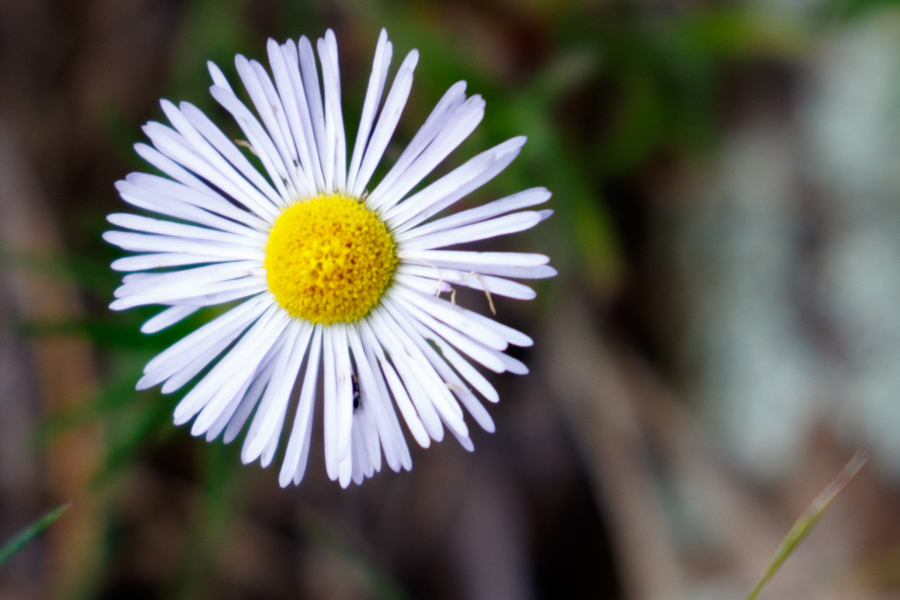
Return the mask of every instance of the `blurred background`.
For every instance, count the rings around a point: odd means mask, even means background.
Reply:
[[[900,5],[886,0],[471,0],[408,2],[381,0],[1,0],[0,5],[0,542],[51,508],[71,501],[71,509],[41,538],[0,569],[0,599],[544,599],[743,599],[793,521],[859,447],[871,450],[872,459],[764,593],[762,598],[900,599]],[[531,303],[497,300],[500,319],[534,336],[536,345],[517,354],[533,371],[528,377],[493,376],[504,401],[490,408],[498,433],[474,432],[474,454],[449,441],[413,453],[412,473],[385,472],[346,492],[326,478],[320,444],[314,444],[307,477],[299,488],[279,489],[276,470],[241,466],[236,448],[200,441],[170,424],[176,397],[132,390],[145,362],[205,318],[150,337],[137,331],[152,310],[112,314],[106,308],[119,279],[107,266],[118,254],[100,241],[107,213],[124,209],[112,184],[133,170],[148,170],[131,149],[147,120],[163,120],[157,99],[190,100],[237,137],[237,130],[209,97],[205,61],[214,60],[234,81],[233,54],[265,60],[265,40],[321,36],[329,26],[338,34],[347,130],[354,133],[379,29],[386,26],[395,46],[395,65],[413,47],[422,52],[412,93],[388,155],[396,157],[446,89],[462,78],[488,101],[486,119],[443,169],[516,134],[530,137],[521,157],[469,202],[483,202],[533,185],[551,188],[556,215],[536,230],[501,242],[503,248],[548,253],[560,272]],[[465,305],[487,312],[483,295],[460,296]]]

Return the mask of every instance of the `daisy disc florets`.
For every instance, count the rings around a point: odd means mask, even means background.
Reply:
[[[457,285],[517,299],[533,299],[534,290],[509,278],[536,279],[555,275],[545,255],[444,249],[457,245],[530,229],[552,212],[522,210],[548,201],[551,193],[540,187],[444,216],[437,216],[499,173],[518,155],[525,138],[514,138],[478,155],[415,193],[411,193],[476,127],[485,113],[481,96],[466,97],[464,81],[451,87],[383,179],[369,191],[371,178],[392,136],[409,95],[418,52],[408,53],[385,96],[392,47],[384,30],[379,37],[355,143],[349,162],[343,122],[336,38],[330,29],[317,45],[321,76],[310,40],[267,44],[271,74],[259,63],[238,55],[235,66],[256,114],[239,99],[220,70],[210,62],[212,97],[234,117],[246,140],[236,144],[192,104],[161,102],[172,127],[151,121],[143,128],[153,145],[136,144],[137,153],[166,176],[134,173],[116,185],[124,202],[164,218],[112,213],[107,219],[121,229],[103,234],[106,241],[137,254],[114,261],[112,268],[127,272],[111,306],[114,311],[152,303],[167,307],[141,327],[148,335],[173,325],[207,305],[237,304],[150,360],[137,389],[160,385],[169,394],[200,377],[174,410],[176,425],[193,420],[192,434],[232,442],[249,421],[241,460],[271,464],[287,422],[292,421],[279,479],[282,486],[301,482],[307,465],[317,393],[321,389],[327,474],[345,486],[373,475],[385,460],[395,472],[412,464],[401,421],[421,447],[443,439],[445,426],[469,451],[472,447],[463,408],[487,431],[495,427],[480,398],[496,403],[499,395],[472,362],[496,372],[528,373],[525,365],[503,353],[509,345],[529,346],[528,336],[439,296]],[[245,154],[252,151],[264,168],[261,173]]]

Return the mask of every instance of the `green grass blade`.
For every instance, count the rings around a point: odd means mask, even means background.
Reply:
[[[34,523],[29,527],[7,543],[0,550],[0,567],[10,558],[47,529],[66,512],[70,505],[65,504],[49,512]]]
[[[859,471],[868,459],[868,453],[864,451],[858,451],[837,476],[810,505],[804,513],[795,523],[782,542],[769,566],[746,600],[756,600],[762,590],[788,558],[811,531],[831,504],[850,482]]]

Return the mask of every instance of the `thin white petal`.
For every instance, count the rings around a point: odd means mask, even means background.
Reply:
[[[265,168],[270,179],[283,199],[291,198],[286,185],[290,182],[286,167],[279,154],[272,140],[257,119],[232,91],[218,86],[211,86],[210,93],[216,101],[232,115]]]
[[[435,107],[429,116],[387,174],[377,186],[378,195],[375,195],[375,190],[367,199],[367,205],[374,210],[378,208],[373,200],[379,201],[379,197],[383,191],[388,189],[404,174],[411,163],[419,157],[441,131],[457,109],[466,99],[465,95],[466,81],[461,81],[451,86]]]
[[[299,66],[296,59],[296,47],[291,42],[283,47],[270,37],[267,44],[269,60],[278,94],[281,99],[291,134],[288,143],[294,143],[299,161],[299,168],[311,195],[322,186],[323,182],[313,140],[307,139],[313,136],[304,92],[300,81]],[[294,60],[287,59],[286,53],[293,49]],[[294,80],[296,80],[299,89],[295,88]]]
[[[456,307],[441,299],[425,295],[406,289],[397,287],[391,294],[392,299],[401,300],[428,314],[488,347],[501,351],[507,349],[508,341],[483,323],[476,320],[470,314],[460,307]]]
[[[251,328],[247,330],[238,342],[194,388],[183,398],[174,411],[174,420],[176,424],[182,424],[194,417],[207,403],[215,392],[223,385],[238,387],[246,380],[241,377],[247,371],[253,372],[266,352],[277,340],[282,330],[287,326],[288,318],[280,308],[272,307]]]
[[[341,104],[340,75],[336,39],[333,31],[329,29],[324,38],[319,40],[317,44],[322,71],[322,81],[324,92],[326,127],[328,133],[327,156],[332,166],[333,181],[331,187],[336,191],[344,192],[346,188],[346,141]]]
[[[361,161],[373,127],[376,113],[380,104],[392,56],[392,45],[389,41],[386,30],[382,29],[377,43],[370,76],[364,102],[358,131],[347,176],[347,190],[354,189]]]
[[[306,462],[304,448],[308,448],[310,435],[314,413],[319,364],[322,351],[321,340],[321,326],[316,326],[314,335],[311,343],[294,423],[279,478],[280,487],[285,487],[293,481],[298,484],[305,472]]]
[[[357,331],[353,328],[348,328],[348,340],[356,366],[362,397],[360,401],[361,407],[370,412],[378,432],[378,437],[382,440],[386,459],[391,468],[396,471],[400,468],[400,454],[397,432],[390,427],[389,420],[386,410],[388,399],[383,397],[376,381],[372,366],[367,358]]]
[[[206,300],[226,292],[230,298],[232,293],[236,293],[237,297],[248,296],[266,289],[265,282],[256,277],[244,277],[239,279],[194,285],[187,285],[163,288],[132,294],[114,301],[109,305],[111,310],[123,310],[137,306],[156,304],[187,304],[193,306],[203,305],[202,300]]]
[[[219,152],[249,181],[273,203],[278,204],[281,199],[271,184],[250,162],[231,140],[197,107],[187,102],[182,102],[179,106],[183,114],[188,120],[209,142]]]
[[[324,179],[324,187],[321,191],[328,192],[332,190],[329,184],[333,177],[333,163],[329,163],[327,156],[327,139],[325,129],[325,118],[315,58],[311,44],[308,38],[302,36],[298,42],[297,46],[299,54],[300,72],[306,97],[306,101],[311,119],[314,136],[316,150]]]
[[[288,337],[288,331],[286,328],[266,353],[255,369],[244,372],[246,375],[244,384],[236,393],[232,393],[233,388],[223,387],[215,393],[210,401],[199,414],[192,425],[192,434],[197,436],[207,432],[208,439],[217,437],[231,420],[251,386],[257,382],[261,375],[268,381],[273,371],[268,368],[276,362],[275,358],[280,357]]]
[[[525,211],[506,215],[485,221],[449,230],[423,236],[403,243],[404,249],[412,250],[417,249],[430,249],[439,248],[502,236],[527,230],[538,224],[542,219],[540,213],[535,211]]]
[[[224,144],[219,144],[226,154],[222,154],[217,146],[212,144],[195,126],[193,121],[171,102],[163,99],[161,106],[174,127],[183,137],[183,141],[207,163],[213,168],[215,179],[205,176],[208,181],[220,187],[220,181],[227,181],[241,191],[242,196],[236,196],[237,200],[243,203],[250,201],[253,205],[245,205],[256,214],[272,216],[277,215],[276,207],[280,199],[265,179],[252,167],[238,170],[237,165],[249,166],[246,160],[226,137]],[[202,112],[188,104],[182,102],[182,106],[193,108],[195,119],[212,139],[221,142],[225,135],[208,120],[204,118]]]
[[[416,411],[408,394],[395,370],[387,360],[382,347],[372,329],[368,323],[362,323],[361,332],[370,364],[377,360],[382,374],[386,379],[394,399],[412,435],[420,445],[425,448],[430,446],[431,439]],[[383,387],[384,382],[378,382],[383,397],[389,398],[387,389]]]
[[[372,193],[372,205],[383,211],[395,205],[470,135],[484,117],[485,101],[477,95],[469,98],[460,106],[454,110],[452,115],[430,144],[411,163],[408,168],[399,175],[389,185],[382,183]]]
[[[235,233],[243,233],[248,229],[255,231],[267,231],[270,226],[269,222],[235,206],[216,192],[198,190],[178,182],[154,175],[143,173],[131,173],[122,181],[116,182],[116,187],[124,200],[137,206],[200,224]]]
[[[253,231],[251,235],[238,235],[207,228],[188,225],[126,213],[112,213],[107,216],[107,220],[113,225],[134,231],[138,231],[197,240],[216,241],[230,244],[245,245],[258,248],[264,247],[267,238],[260,232]]]
[[[257,259],[261,261],[264,257],[264,252],[262,248],[242,246],[238,247],[220,242],[196,240],[167,236],[117,231],[107,231],[102,236],[104,240],[123,249],[136,252],[151,252],[192,253],[205,256],[220,256],[231,259],[246,260]]]
[[[228,422],[223,437],[223,442],[229,444],[234,441],[239,434],[271,380],[275,367],[275,361],[271,359],[264,368],[258,372],[253,383]]]
[[[532,288],[510,280],[487,275],[482,275],[472,271],[468,273],[454,269],[443,268],[406,264],[401,264],[398,268],[396,277],[399,282],[405,277],[412,277],[436,280],[449,284],[460,285],[482,291],[486,289],[492,294],[523,300],[530,300],[536,298],[536,293]]]
[[[263,398],[245,442],[241,460],[246,464],[253,461],[268,448],[271,438],[280,436],[281,432],[279,423],[283,423],[290,397],[313,331],[312,326],[301,321],[292,320],[291,325],[293,332],[286,345],[286,349],[282,351],[283,363],[279,362],[273,375],[275,385],[270,385]]]
[[[307,94],[301,72],[298,50],[299,46],[291,41],[281,46],[281,51],[286,63],[286,73],[289,80],[284,83],[290,85],[293,95],[303,133],[302,137],[297,138],[298,143],[305,142],[307,148],[306,152],[311,162],[306,172],[312,172],[318,190],[324,190],[324,179],[312,116],[307,98]]]
[[[156,333],[177,323],[186,318],[198,310],[198,307],[180,306],[173,306],[163,311],[146,321],[141,328],[141,332],[145,334],[151,334]]]
[[[397,298],[409,315],[422,323],[427,327],[473,359],[494,372],[501,373],[505,371],[504,363],[499,357],[502,353],[492,349],[448,326],[401,298]]]
[[[149,122],[143,128],[144,133],[148,136],[159,151],[171,159],[215,186],[248,209],[261,217],[274,218],[279,214],[266,197],[241,178],[233,180],[219,169],[213,163],[226,164],[215,151],[205,154],[193,148],[181,134],[166,126],[156,122]],[[232,172],[231,167],[226,168]]]
[[[353,374],[349,353],[346,329],[345,325],[336,325],[333,339],[336,359],[337,383],[337,403],[336,410],[337,426],[336,457],[341,463],[349,456],[350,448],[353,408],[352,378]]]
[[[276,169],[287,192],[286,201],[298,197],[301,189],[305,195],[311,188],[307,176],[293,166],[299,166],[299,160],[281,100],[264,67],[258,61],[248,61],[245,57],[238,55],[235,62],[239,74],[258,114],[265,126],[269,139],[273,142],[276,152],[272,153],[268,146],[264,146],[263,151],[268,153],[268,160]]]
[[[398,205],[388,210],[384,215],[391,230],[400,232],[410,229],[446,208],[492,179],[510,164],[518,155],[526,140],[523,136],[509,140],[472,158],[464,164]]]
[[[435,220],[395,235],[395,239],[401,243],[414,238],[479,222],[517,210],[546,202],[553,195],[545,188],[532,188],[492,202],[456,213],[440,219]]]
[[[437,412],[426,391],[420,383],[420,378],[414,368],[414,361],[409,353],[397,338],[394,332],[385,321],[382,310],[376,309],[370,316],[368,321],[376,338],[389,354],[392,364],[396,369],[420,418],[423,425],[431,438],[439,442],[443,439],[443,427]],[[385,369],[386,374],[390,373]]]
[[[402,313],[396,310],[396,306],[386,303],[385,307],[392,324],[397,326],[397,334],[415,361],[422,383],[428,386],[430,397],[442,420],[448,427],[463,435],[468,435],[468,430],[463,418],[463,412],[456,399],[450,391],[448,385],[422,351],[418,342],[422,340],[420,335],[402,319]]]
[[[214,84],[229,90],[231,90],[231,87],[221,70],[216,64],[211,61],[207,61],[207,67]]]
[[[335,363],[334,336],[334,328],[329,327],[323,329],[323,409],[324,443],[327,476],[333,481],[338,478],[338,460],[336,456],[337,436],[336,408],[337,400],[337,377]]]
[[[266,274],[256,261],[233,261],[174,271],[148,273],[144,272],[131,274],[123,276],[123,285],[114,291],[114,297],[119,298],[134,294],[167,287],[175,287],[187,285],[194,285],[225,281],[253,275],[262,277]]]
[[[373,133],[365,152],[355,184],[351,194],[357,197],[361,196],[384,152],[392,136],[409,95],[413,78],[413,74],[418,58],[418,52],[414,50],[407,55],[396,76],[380,113]]]

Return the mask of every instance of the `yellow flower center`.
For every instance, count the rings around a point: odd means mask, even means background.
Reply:
[[[367,315],[378,303],[391,281],[398,262],[394,242],[385,224],[359,201],[340,194],[319,196],[290,205],[275,221],[267,243],[264,263],[269,287],[279,304],[292,315],[316,323],[353,322]]]

